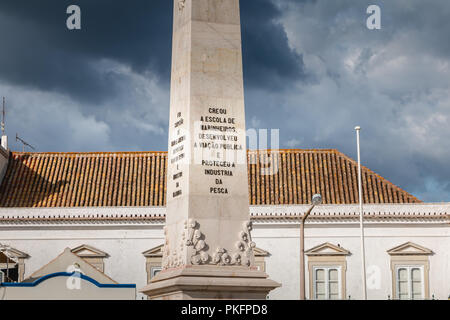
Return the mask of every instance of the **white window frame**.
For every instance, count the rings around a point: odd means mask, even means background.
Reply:
[[[395,275],[396,295],[396,299],[400,299],[399,280],[399,269],[406,269],[407,271],[408,289],[408,296],[409,300],[412,300],[412,292],[413,294],[412,285],[413,281],[412,280],[412,269],[420,269],[421,273],[421,295],[422,293],[421,300],[425,299],[425,282],[424,265],[420,264],[414,265],[408,264],[406,265],[396,265],[395,268]]]
[[[342,267],[338,265],[316,265],[312,267],[313,275],[312,279],[313,281],[312,285],[313,291],[313,299],[317,301],[316,294],[316,271],[322,269],[325,271],[325,290],[326,300],[330,300],[329,295],[330,295],[329,290],[329,271],[332,270],[337,270],[338,274],[338,292],[339,294],[338,299],[342,299]]]

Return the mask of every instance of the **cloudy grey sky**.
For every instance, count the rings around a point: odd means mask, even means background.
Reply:
[[[241,7],[247,122],[249,128],[280,128],[281,148],[336,148],[356,159],[354,125],[362,125],[362,160],[366,166],[425,201],[450,201],[450,1],[444,0],[241,0]],[[69,0],[0,0],[0,96],[7,96],[7,130],[13,151],[22,149],[14,140],[16,131],[40,151],[110,151],[167,150],[172,19],[172,1],[166,0]],[[66,27],[66,8],[72,4],[80,5],[82,12],[82,31],[69,31]],[[380,5],[382,12],[382,30],[366,29],[366,8],[372,4]]]

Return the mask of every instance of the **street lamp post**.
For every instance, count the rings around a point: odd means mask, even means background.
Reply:
[[[322,196],[319,194],[315,194],[312,198],[312,204],[311,206],[301,219],[300,228],[300,300],[305,300],[305,265],[304,244],[304,228],[305,222],[308,217],[312,211],[314,207],[322,202]]]
[[[359,200],[360,222],[360,233],[361,251],[362,277],[363,295],[363,299],[367,301],[367,296],[366,273],[365,250],[364,232],[363,213],[363,202],[361,172],[361,167],[360,144],[360,133],[361,127],[357,125],[355,128],[357,136],[357,145],[358,167],[358,186]]]

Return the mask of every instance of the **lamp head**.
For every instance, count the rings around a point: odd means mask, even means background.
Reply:
[[[322,198],[321,194],[314,194],[312,198],[312,204],[314,205],[318,205],[322,203]]]

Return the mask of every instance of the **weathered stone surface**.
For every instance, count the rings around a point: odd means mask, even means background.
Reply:
[[[255,245],[251,238],[251,226],[249,214],[244,98],[239,0],[175,0],[169,137],[167,191],[166,243],[163,252],[163,270],[143,292],[153,297],[194,297],[197,286],[208,286],[212,298],[222,296],[220,292],[228,292],[227,297],[233,297],[237,291],[239,298],[244,298],[242,292],[251,292],[253,287],[261,298],[278,284],[266,279],[264,274],[253,271],[252,276],[240,277],[239,273],[254,266],[253,249]],[[188,268],[195,265],[209,267],[214,265],[213,269],[200,269],[218,276],[200,275],[196,277],[187,276],[182,272],[176,276],[167,278],[174,268]],[[222,270],[224,266],[236,270],[225,278],[215,268]],[[172,290],[192,293],[186,295],[172,295]]]
[[[280,285],[271,280],[267,279],[267,274],[256,270],[242,267],[193,266],[189,266],[177,269],[167,270],[159,274],[157,278],[146,288],[141,290],[153,299],[164,300],[220,299],[265,299],[269,291]]]
[[[248,232],[246,223],[249,219],[244,100],[240,25],[238,0],[188,0],[180,2],[176,0],[174,12],[173,59],[172,67],[167,199],[167,260],[166,268],[195,264],[217,264],[238,265],[242,263],[253,264],[252,252],[238,249],[235,245],[242,240],[241,232]],[[199,244],[185,245],[190,232],[194,232],[194,240]],[[214,262],[214,256],[219,251],[225,258],[218,262]],[[205,130],[209,125],[219,127],[218,130]],[[241,254],[241,263],[232,257]],[[219,130],[229,129],[229,132]]]

